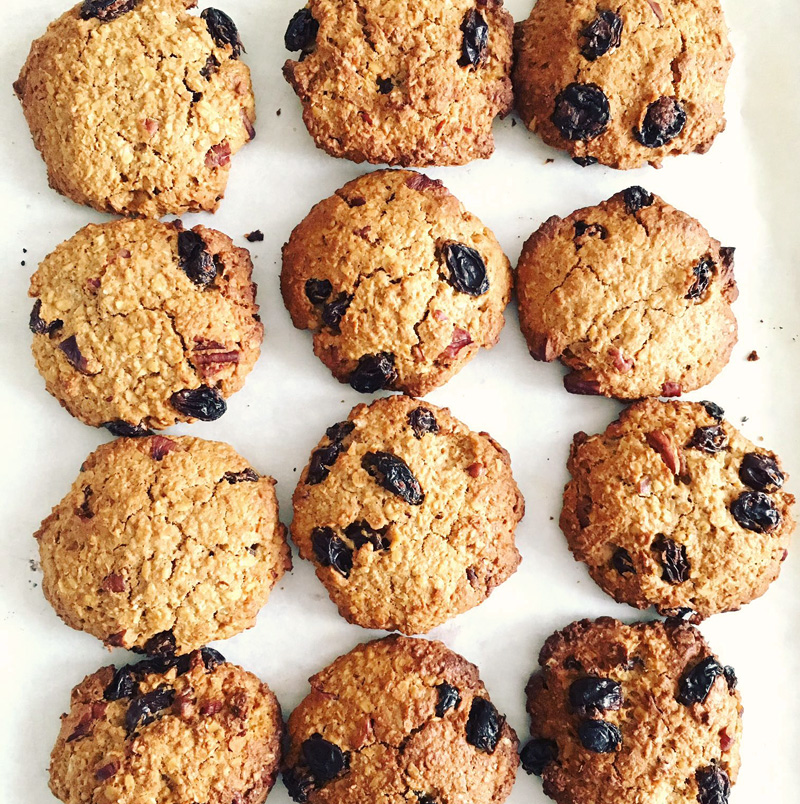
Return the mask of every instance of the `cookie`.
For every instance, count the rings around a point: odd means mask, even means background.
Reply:
[[[593,579],[618,601],[642,608],[654,605],[661,614],[700,618],[736,609],[764,593],[778,576],[795,525],[790,511],[795,497],[783,490],[786,476],[776,455],[754,445],[723,418],[723,410],[713,403],[661,402],[652,399],[632,405],[600,435],[589,436],[581,432],[574,437],[568,464],[572,478],[565,488],[560,524],[576,560],[586,563]]]
[[[675,397],[709,383],[727,363],[737,338],[737,324],[730,305],[739,295],[733,275],[733,248],[721,247],[696,220],[639,187],[631,187],[599,205],[575,211],[566,218],[551,217],[524,243],[516,278],[521,328],[534,359],[549,361],[559,358],[571,371],[564,378],[564,386],[573,393],[596,394],[631,400],[652,396]]]
[[[360,162],[408,166],[459,165],[478,158],[488,158],[493,152],[492,120],[509,112],[512,105],[511,77],[513,21],[500,0],[429,0],[421,4],[387,3],[382,0],[312,0],[292,17],[284,37],[287,50],[300,53],[298,60],[287,60],[282,71],[303,105],[303,121],[317,146],[333,156]]]
[[[232,156],[254,136],[255,108],[249,70],[238,58],[243,48],[233,21],[223,12],[207,7],[199,17],[186,12],[196,0],[84,0],[52,23],[42,37],[34,42],[14,88],[22,105],[35,145],[45,161],[51,187],[74,201],[105,212],[154,217],[191,211],[215,211],[225,191]]]
[[[253,626],[259,609],[265,604],[273,586],[292,565],[283,526],[280,522],[273,478],[261,476],[228,445],[185,436],[155,436],[136,439],[120,439],[101,446],[88,457],[70,491],[43,522],[37,533],[45,596],[67,626],[93,634],[107,645],[158,653],[165,642],[182,653],[212,641],[230,637]]]
[[[352,181],[314,207],[293,232],[283,251],[281,286],[284,300],[296,328],[314,331],[314,351],[339,380],[366,394],[389,387],[418,397],[445,383],[483,347],[491,348],[498,340],[511,290],[510,265],[494,235],[439,182],[409,170],[375,171]]]
[[[282,774],[291,798],[302,804],[373,804],[378,799],[388,804],[445,802],[483,804],[501,804],[511,792],[518,764],[516,734],[492,703],[475,666],[440,642],[393,636],[358,646],[310,679],[311,691],[290,715]]]
[[[153,220],[121,220],[83,228],[44,259],[31,281],[29,294],[36,299],[30,317],[35,361],[50,393],[73,415],[89,425],[108,427],[115,435],[134,435],[182,422],[217,419],[226,411],[226,398],[242,387],[259,354],[264,330],[259,318],[250,255],[245,249],[235,247],[229,237],[201,226],[185,231],[178,221],[166,225]]]
[[[275,781],[280,760],[280,743],[283,727],[279,705],[271,690],[252,674],[228,662],[214,649],[204,648],[187,655],[159,657],[116,669],[110,665],[86,677],[72,692],[69,714],[62,715],[61,729],[50,759],[50,786],[54,795],[66,804],[153,804],[193,804],[200,801],[209,804],[262,804]]]
[[[512,576],[520,561],[513,533],[524,512],[524,501],[513,478],[508,453],[486,433],[473,433],[447,410],[400,395],[354,407],[347,420],[333,425],[313,452],[293,496],[294,516],[290,531],[302,557],[315,563],[316,573],[344,618],[363,627],[421,634],[484,601],[494,588]]]
[[[522,750],[522,765],[528,772],[543,776],[544,793],[561,804],[640,804],[644,801],[676,804],[725,804],[738,772],[742,706],[733,668],[722,666],[695,627],[674,621],[640,623],[629,626],[608,618],[578,621],[549,637],[539,655],[540,670],[531,677],[526,690],[533,738]]]
[[[591,0],[538,0],[527,20],[516,25],[514,87],[517,110],[526,126],[540,135],[546,144],[565,150],[582,166],[598,162],[622,170],[649,164],[658,167],[666,156],[707,151],[717,135],[725,129],[724,106],[725,85],[734,55],[719,0],[622,0],[611,5]]]

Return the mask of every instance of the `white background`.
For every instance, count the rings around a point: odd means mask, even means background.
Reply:
[[[729,365],[712,385],[690,396],[716,400],[751,439],[779,452],[793,478],[788,488],[800,490],[800,415],[799,394],[800,210],[800,96],[795,57],[800,20],[798,0],[723,0],[737,55],[729,85],[728,128],[707,155],[668,159],[663,169],[617,172],[597,166],[583,170],[508,119],[495,124],[497,151],[491,159],[465,167],[430,170],[494,231],[514,264],[524,240],[546,217],[599,201],[630,184],[640,183],[701,220],[723,244],[736,246],[740,340]],[[3,274],[0,296],[0,420],[2,429],[0,579],[0,803],[50,804],[45,768],[72,686],[103,664],[127,658],[121,650],[110,656],[97,640],[65,627],[42,598],[33,531],[68,489],[86,455],[108,436],[71,418],[46,392],[30,355],[28,280],[41,258],[88,222],[109,219],[51,192],[11,87],[31,43],[67,5],[66,0],[2,0],[3,49],[0,55],[0,234]],[[266,241],[251,245],[266,332],[261,360],[221,420],[174,430],[229,442],[261,471],[276,477],[284,522],[290,519],[290,498],[297,477],[325,427],[343,417],[363,397],[335,381],[312,353],[310,333],[293,330],[278,293],[280,246],[312,205],[366,169],[316,151],[300,120],[299,103],[281,77],[284,27],[302,0],[218,0],[237,22],[246,46],[258,101],[257,138],[234,159],[226,198],[216,216],[184,216],[187,227],[201,221],[220,229],[245,246],[244,233],[261,228]],[[482,353],[429,400],[449,407],[473,429],[488,429],[509,451],[529,512],[517,532],[522,568],[485,603],[430,634],[478,664],[491,695],[524,740],[528,732],[523,690],[544,638],[576,618],[608,614],[630,621],[648,616],[606,598],[572,558],[557,524],[568,447],[574,431],[601,431],[621,407],[614,401],[568,395],[561,386],[562,368],[534,362],[527,353],[512,306],[498,347]],[[780,578],[764,597],[737,613],[719,615],[701,627],[715,651],[738,671],[745,704],[743,766],[732,804],[796,804],[800,798],[800,645],[799,556],[791,554]],[[359,642],[377,635],[341,620],[309,565],[296,559],[296,569],[279,584],[253,630],[218,645],[227,657],[256,673],[274,689],[287,715],[307,692],[307,677]],[[538,779],[520,773],[509,804],[546,801]],[[529,13],[532,0],[509,0],[507,5],[517,21]],[[270,797],[272,804],[290,801],[279,782]],[[744,359],[755,348],[760,362]]]

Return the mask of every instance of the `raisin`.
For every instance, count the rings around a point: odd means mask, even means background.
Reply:
[[[390,453],[384,452],[367,452],[362,459],[362,468],[383,488],[400,497],[409,504],[416,506],[421,505],[424,499],[424,494],[419,483],[404,460]]]
[[[735,672],[734,668],[731,666],[725,666],[723,669],[723,673],[727,683],[730,692],[734,692],[738,684],[738,679]]]
[[[455,242],[448,242],[442,250],[449,273],[447,280],[450,285],[458,291],[476,297],[485,294],[490,287],[484,260],[476,250],[461,243]]]
[[[574,225],[575,237],[581,237],[585,235],[590,237],[599,236],[601,240],[605,240],[607,236],[607,230],[601,224],[595,223],[589,224],[584,221],[577,221]]]
[[[434,415],[430,409],[422,407],[418,407],[408,413],[408,421],[416,438],[420,439],[426,434],[439,432],[439,427]]]
[[[689,443],[689,447],[698,449],[704,452],[711,454],[719,452],[728,446],[728,436],[721,424],[712,426],[696,428]]]
[[[228,44],[232,49],[231,58],[238,59],[241,52],[245,50],[243,46],[236,26],[232,19],[225,13],[215,8],[207,8],[202,11],[200,16],[206,23],[210,36],[218,47],[223,48]]]
[[[435,798],[431,796],[417,792],[414,793],[417,797],[417,804],[439,804]]]
[[[69,363],[74,368],[80,373],[88,376],[90,373],[88,369],[88,361],[81,352],[76,339],[75,335],[71,335],[58,344],[58,349],[62,352]]]
[[[718,676],[724,673],[723,668],[713,656],[709,656],[684,673],[679,680],[677,699],[679,703],[689,706],[695,703],[704,703],[714,683]]]
[[[129,705],[125,717],[125,724],[127,733],[129,737],[141,726],[146,725],[154,720],[159,712],[172,706],[175,696],[175,689],[162,687],[133,699]]]
[[[698,263],[693,269],[695,278],[690,288],[685,297],[687,299],[696,299],[700,298],[707,288],[710,282],[714,264],[710,259],[706,258]]]
[[[581,54],[588,60],[593,61],[619,46],[623,27],[623,23],[619,15],[612,11],[605,10],[599,12],[595,20],[582,30],[581,37],[586,40],[581,48]]]
[[[260,478],[259,474],[251,468],[248,468],[239,472],[227,472],[224,474],[222,479],[233,485],[240,482],[257,482]]]
[[[214,669],[218,666],[225,663],[226,661],[225,657],[217,650],[209,647],[203,647],[200,651],[202,660],[207,671],[210,671]]]
[[[305,774],[297,768],[290,768],[283,771],[282,776],[288,793],[292,800],[299,804],[303,804],[307,801],[309,792],[313,789],[313,781],[310,776]]]
[[[55,319],[49,323],[40,317],[40,313],[42,304],[41,299],[37,299],[34,304],[30,315],[29,324],[30,331],[36,334],[43,334],[52,335],[64,326],[62,319]]]
[[[208,80],[212,75],[216,74],[220,66],[220,63],[213,54],[208,56],[204,67],[200,69],[200,75],[204,78]]]
[[[558,755],[558,746],[554,741],[542,738],[534,738],[529,741],[522,750],[520,757],[523,769],[529,774],[541,776],[546,766],[557,759]]]
[[[346,312],[353,297],[346,293],[342,292],[336,296],[333,300],[324,306],[321,315],[323,323],[337,333],[339,332],[340,323]]]
[[[477,697],[473,700],[466,726],[466,739],[468,743],[474,746],[479,750],[493,754],[500,736],[502,725],[502,720],[493,704],[485,698]]]
[[[728,804],[731,786],[728,774],[715,763],[698,770],[695,775],[698,787],[697,801],[701,804]]]
[[[354,430],[355,425],[352,421],[344,420],[329,427],[326,431],[326,436],[333,442],[340,443]]]
[[[105,781],[115,775],[118,771],[120,767],[120,763],[115,760],[100,767],[95,773],[95,778],[99,781]]]
[[[318,449],[312,453],[306,480],[306,485],[315,485],[321,482],[328,476],[330,469],[341,454],[342,448],[338,442]]]
[[[194,389],[187,389],[174,393],[170,398],[171,404],[180,414],[203,421],[214,421],[220,418],[227,410],[227,405],[220,392],[216,389],[203,385]]]
[[[640,129],[634,129],[634,134],[639,142],[647,148],[659,148],[668,143],[681,133],[686,123],[686,112],[678,98],[663,96],[649,106]]]
[[[781,516],[771,499],[765,493],[745,491],[731,504],[730,509],[733,516],[741,527],[759,533],[766,533],[772,531],[780,524]]]
[[[168,630],[158,633],[146,641],[144,648],[144,652],[149,656],[171,657],[175,655],[176,651],[176,640],[172,630]]]
[[[388,525],[378,530],[374,529],[364,520],[351,523],[344,530],[345,535],[354,543],[355,550],[370,544],[375,552],[389,549],[390,543],[385,534],[388,529]]]
[[[438,696],[438,700],[435,709],[436,716],[440,718],[444,717],[445,713],[451,709],[457,708],[461,702],[461,697],[457,688],[445,682],[437,686]]]
[[[674,585],[680,584],[689,579],[690,565],[687,558],[686,547],[660,534],[652,543],[651,549],[658,553],[658,559],[663,569],[662,580]]]
[[[113,435],[117,437],[127,437],[132,438],[149,436],[153,435],[153,431],[146,427],[141,423],[135,425],[119,420],[107,422],[102,425]]]
[[[722,421],[724,417],[724,409],[713,402],[707,401],[701,401],[700,403],[711,417],[718,421]]]
[[[113,701],[132,697],[137,693],[138,686],[132,665],[126,665],[116,670],[111,681],[104,691],[104,698],[109,701]]]
[[[301,750],[305,761],[315,782],[319,784],[325,784],[349,769],[349,752],[343,752],[340,747],[324,739],[321,734],[316,733],[302,743]]]
[[[551,120],[564,138],[574,141],[584,141],[593,139],[605,132],[610,119],[610,108],[608,100],[601,88],[594,84],[571,83],[557,95]]]
[[[578,728],[578,734],[580,741],[584,748],[595,753],[612,753],[622,741],[622,736],[618,727],[606,721],[600,720],[586,720],[581,722]]]
[[[192,282],[202,287],[210,285],[215,279],[217,275],[217,268],[213,258],[206,248],[206,243],[200,235],[190,230],[185,230],[178,233],[178,251],[180,267]]]
[[[116,19],[132,10],[138,2],[138,0],[84,0],[81,11],[81,18],[85,20],[95,18],[102,22],[109,22]]]
[[[652,205],[654,201],[654,196],[650,193],[640,186],[631,186],[623,191],[623,197],[628,213],[634,214],[644,208]]]
[[[378,78],[377,81],[378,91],[382,94],[387,94],[391,93],[394,88],[394,82],[389,78]]]
[[[311,541],[313,550],[320,564],[325,567],[331,566],[344,577],[349,578],[353,563],[353,552],[344,541],[337,537],[332,529],[328,527],[316,527],[311,534]]]
[[[784,482],[784,476],[779,468],[776,459],[770,455],[762,453],[748,453],[743,457],[739,472],[739,477],[744,484],[758,491],[768,493],[774,493],[782,487]]]
[[[636,574],[636,571],[629,551],[624,548],[620,547],[615,550],[612,556],[611,561],[612,566],[619,574],[624,575],[629,573]]]
[[[622,702],[622,689],[619,683],[610,679],[593,676],[586,676],[576,680],[570,685],[569,694],[570,705],[577,714],[586,717],[597,715],[604,711],[620,709]]]
[[[373,393],[381,389],[388,387],[397,380],[397,372],[394,365],[395,361],[394,353],[380,352],[376,354],[363,355],[359,360],[357,366],[349,378],[349,383],[353,389],[362,393]]]
[[[598,160],[596,157],[590,156],[585,156],[581,157],[572,157],[572,161],[576,164],[582,167],[585,167],[597,164]]]
[[[286,49],[292,52],[299,51],[305,53],[310,52],[315,43],[319,28],[319,24],[308,8],[302,8],[291,19],[284,35],[284,42]]]
[[[458,61],[459,66],[464,67],[472,66],[477,67],[484,59],[488,43],[488,25],[483,16],[474,8],[467,11],[460,27],[463,34],[462,53]]]

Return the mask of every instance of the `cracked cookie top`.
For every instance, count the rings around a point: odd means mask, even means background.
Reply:
[[[527,20],[516,25],[514,87],[517,108],[524,123],[550,145],[567,151],[581,166],[599,162],[622,170],[648,164],[659,166],[665,156],[707,151],[715,138],[724,128],[724,90],[734,55],[719,0],[618,0],[609,3],[596,0],[538,0]]]
[[[201,226],[185,231],[178,221],[166,225],[154,220],[122,220],[98,225],[88,225],[46,257],[32,278],[29,293],[35,300],[30,320],[35,361],[48,390],[70,413],[91,426],[105,425],[116,435],[138,435],[150,428],[162,429],[181,421],[214,420],[226,412],[225,398],[241,388],[259,355],[263,331],[255,299],[256,287],[251,280],[252,264],[247,250],[235,247],[229,237]]]
[[[282,769],[287,789],[295,802],[314,804],[373,804],[379,798],[389,804],[448,802],[455,804],[501,804],[510,793],[518,763],[516,734],[489,699],[476,667],[439,642],[395,636],[357,646],[310,679],[311,691],[287,720],[288,741]]]
[[[504,310],[510,296],[512,278],[509,263],[494,235],[439,182],[407,170],[384,170],[367,174],[346,184],[332,196],[318,203],[294,230],[283,250],[282,293],[295,327],[314,331],[314,351],[338,379],[367,394],[385,387],[420,396],[445,383],[483,347],[492,348],[504,323]]]
[[[50,786],[53,794],[66,804],[153,804],[196,804],[263,803],[277,776],[283,727],[279,705],[271,690],[251,673],[226,662],[216,650],[205,648],[179,657],[169,655],[118,668],[108,666],[85,678],[72,692],[69,712],[62,716],[61,729],[51,755]]]
[[[311,456],[293,496],[294,514],[291,531],[302,557],[314,562],[316,571],[343,617],[364,627],[421,634],[484,601],[495,587],[512,575],[520,561],[513,534],[524,513],[524,501],[513,478],[508,453],[487,434],[472,432],[445,409],[399,395],[354,407],[347,420],[331,426]]]
[[[735,609],[763,594],[779,573],[795,525],[790,511],[795,498],[783,489],[787,477],[776,455],[753,444],[724,419],[722,409],[711,403],[646,401],[629,406],[602,434],[591,436],[579,432],[574,438],[568,465],[572,478],[566,487],[560,523],[575,558],[587,564],[592,578],[615,599],[644,609],[653,604],[660,613],[700,618]]]
[[[557,358],[572,371],[564,377],[564,386],[573,393],[596,394],[632,400],[650,396],[676,396],[709,383],[727,363],[738,333],[731,305],[738,293],[733,275],[733,248],[721,247],[696,220],[638,186],[624,190],[599,205],[575,211],[566,218],[551,217],[524,243],[516,278],[521,328],[534,359],[549,361]]]
[[[43,36],[35,41],[14,88],[21,102],[35,144],[46,163],[51,187],[75,201],[103,211],[153,217],[199,210],[214,211],[225,192],[232,155],[254,136],[255,108],[248,69],[239,59],[242,48],[234,23],[221,11],[207,8],[200,17],[186,12],[196,0],[84,0],[51,24]]]
[[[495,117],[509,112],[512,104],[511,71],[513,22],[499,0],[432,0],[419,4],[373,0],[312,0],[292,18],[284,38],[288,50],[301,52],[299,60],[287,60],[283,73],[303,104],[303,120],[317,146],[332,155],[357,161],[407,166],[460,165],[478,158],[488,158],[495,149],[491,128]]]
[[[608,618],[578,621],[549,637],[539,655],[540,670],[531,677],[526,690],[533,738],[522,750],[522,766],[528,772],[543,776],[544,793],[561,804],[639,804],[646,801],[679,804],[725,804],[738,772],[742,706],[733,668],[722,666],[695,627],[673,621],[641,623],[629,626]]]
[[[214,640],[226,638],[252,627],[273,586],[292,565],[284,528],[280,522],[273,478],[261,476],[227,444],[183,436],[153,436],[135,439],[119,439],[101,446],[86,459],[72,488],[37,530],[45,596],[59,615],[70,627],[90,633],[109,645],[158,653],[165,641],[182,653]]]

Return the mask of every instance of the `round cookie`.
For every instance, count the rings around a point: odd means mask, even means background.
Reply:
[[[61,729],[51,755],[50,788],[64,804],[111,804],[195,804],[262,804],[277,777],[283,728],[279,704],[270,689],[252,674],[226,661],[216,650],[204,648],[187,655],[159,657],[116,669],[110,665],[85,678],[72,692],[69,714],[62,715]]]
[[[520,561],[513,533],[524,512],[524,501],[513,478],[508,453],[485,433],[473,433],[446,410],[401,395],[354,407],[347,421],[333,425],[311,456],[293,496],[294,516],[290,531],[302,557],[315,563],[317,575],[344,618],[363,627],[421,634],[484,601],[495,587],[512,575]]]
[[[674,621],[641,623],[628,626],[610,618],[578,621],[548,638],[538,658],[542,669],[531,677],[526,689],[533,739],[521,750],[524,770],[543,777],[544,793],[561,804],[639,804],[644,801],[676,804],[725,804],[738,772],[742,706],[733,669],[721,665],[695,627]]]
[[[14,89],[21,102],[35,144],[46,163],[50,186],[70,199],[102,211],[154,217],[191,211],[215,211],[225,191],[232,155],[254,136],[255,107],[248,68],[238,58],[243,49],[235,25],[225,13],[208,7],[199,17],[186,12],[196,0],[84,0],[52,23],[42,37],[34,42]]]
[[[331,155],[359,162],[408,166],[459,165],[478,158],[488,158],[493,152],[492,120],[509,112],[513,103],[511,80],[513,21],[499,0],[428,0],[424,3],[411,4],[376,0],[312,0],[291,19],[284,38],[287,50],[300,53],[299,60],[287,60],[282,71],[303,105],[303,120],[316,145]]]
[[[565,490],[560,523],[575,558],[587,564],[593,580],[617,600],[643,609],[653,604],[661,614],[691,616],[698,620],[719,612],[735,610],[764,593],[778,576],[795,525],[790,511],[795,497],[782,490],[786,477],[775,455],[754,445],[723,418],[723,411],[714,403],[660,402],[652,399],[631,405],[599,436],[575,435],[567,465],[572,477]]]
[[[280,523],[273,478],[261,476],[228,445],[185,436],[155,436],[136,439],[120,439],[101,446],[88,457],[70,491],[37,530],[45,596],[67,625],[92,634],[109,646],[140,649],[148,653],[161,652],[165,644],[184,653],[210,641],[227,638],[252,627],[271,590],[291,564],[284,526]]]
[[[533,358],[548,361],[558,358],[572,371],[564,377],[564,386],[573,393],[596,394],[631,400],[651,396],[677,396],[709,383],[727,363],[738,333],[731,305],[739,293],[733,276],[733,248],[721,247],[696,220],[639,187],[629,187],[599,205],[575,211],[566,218],[550,217],[524,244],[516,275],[521,327]]]
[[[235,247],[229,237],[201,226],[185,231],[179,221],[167,224],[152,220],[120,220],[98,225],[88,225],[46,257],[32,277],[29,294],[36,298],[30,318],[35,361],[48,390],[70,413],[89,425],[108,427],[115,435],[135,435],[186,421],[218,419],[226,410],[225,398],[241,388],[259,355],[263,331],[255,298],[257,288],[251,280],[252,264],[247,250]]]
[[[498,340],[511,290],[512,278],[509,263],[494,235],[439,182],[407,170],[386,170],[370,173],[352,181],[314,207],[293,232],[283,251],[281,286],[284,300],[296,328],[314,331],[314,351],[339,380],[366,394],[389,387],[418,397],[443,384],[477,353],[480,347],[491,348]]]
[[[707,151],[715,138],[725,127],[724,108],[725,85],[734,55],[728,39],[726,23],[718,0],[621,0],[612,4],[589,0],[538,0],[527,20],[516,26],[514,88],[517,109],[526,127],[537,132],[547,144],[568,152],[579,165],[598,162],[621,170],[646,165],[660,166],[664,156]]]
[[[358,646],[310,679],[311,691],[292,713],[287,724],[288,737],[282,768],[284,782],[293,800],[302,804],[373,804],[378,798],[386,804],[449,802],[456,804],[502,804],[512,789],[518,763],[516,734],[490,700],[475,666],[439,642],[393,636]]]

